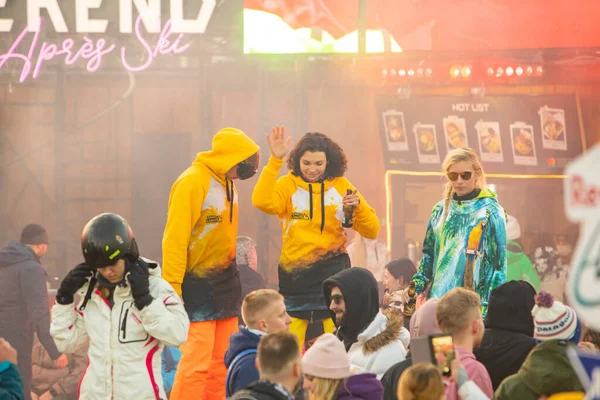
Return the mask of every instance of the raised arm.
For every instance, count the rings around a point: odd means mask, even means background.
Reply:
[[[153,337],[169,346],[178,347],[182,345],[187,339],[189,324],[189,319],[181,300],[172,287],[165,280],[159,279],[156,296],[151,303],[141,310],[141,319],[145,330]]]
[[[83,319],[83,314],[74,304],[74,295],[92,276],[95,272],[90,269],[86,263],[81,263],[70,271],[62,281],[56,297],[56,303],[52,310],[52,321],[50,332],[59,350],[66,353],[74,353],[80,340],[83,340],[87,335]]]
[[[136,308],[140,311],[142,323],[147,333],[158,340],[172,347],[179,347],[187,338],[189,323],[189,319],[180,298],[172,287],[164,280],[156,276],[149,277],[149,268],[158,268],[156,264],[141,259],[129,265],[129,272],[127,276]],[[150,278],[153,284],[152,291],[150,285]]]
[[[256,184],[252,196],[252,202],[255,207],[268,214],[281,215],[285,213],[286,207],[289,201],[289,193],[285,187],[285,182],[282,178],[278,180],[279,169],[284,163],[284,159],[288,152],[291,141],[291,137],[285,137],[285,132],[284,127],[273,127],[271,135],[266,135],[270,148],[271,155],[266,166],[264,167]]]

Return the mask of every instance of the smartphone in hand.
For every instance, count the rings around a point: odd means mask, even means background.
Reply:
[[[413,363],[424,362],[432,363],[438,367],[443,376],[451,376],[451,363],[455,356],[452,337],[451,335],[441,334],[416,338],[411,341],[411,351]]]

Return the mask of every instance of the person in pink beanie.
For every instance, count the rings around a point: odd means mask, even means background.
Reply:
[[[304,376],[304,388],[308,395],[310,400],[383,400],[383,387],[375,374],[367,373],[353,375],[351,369],[350,362],[343,343],[335,335],[327,333],[318,338],[313,345],[305,354],[302,361],[302,365]]]

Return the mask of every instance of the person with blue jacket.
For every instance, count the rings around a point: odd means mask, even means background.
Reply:
[[[166,395],[167,393],[167,398],[169,398],[174,384],[175,377],[181,356],[181,350],[177,347],[165,346],[161,355],[162,365],[162,369],[161,373],[163,380],[163,384]]]
[[[261,289],[249,293],[243,300],[241,311],[243,320],[246,327],[241,327],[239,332],[231,335],[229,348],[224,356],[225,365],[228,369],[226,381],[226,394],[228,398],[238,391],[244,389],[259,379],[259,373],[256,366],[257,347],[262,336],[278,332],[288,332],[292,321],[287,312],[283,297],[278,292],[268,289]]]
[[[17,366],[17,352],[9,343],[2,338],[0,338],[0,399],[7,400],[23,400],[25,397],[23,390],[23,384]]]

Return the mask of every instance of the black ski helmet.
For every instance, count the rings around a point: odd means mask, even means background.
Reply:
[[[128,259],[135,262],[139,257],[139,253],[134,234],[126,220],[117,214],[109,213],[103,213],[91,219],[84,228],[82,234],[82,249],[84,258],[89,267],[93,269],[102,268],[113,264],[119,259]]]

